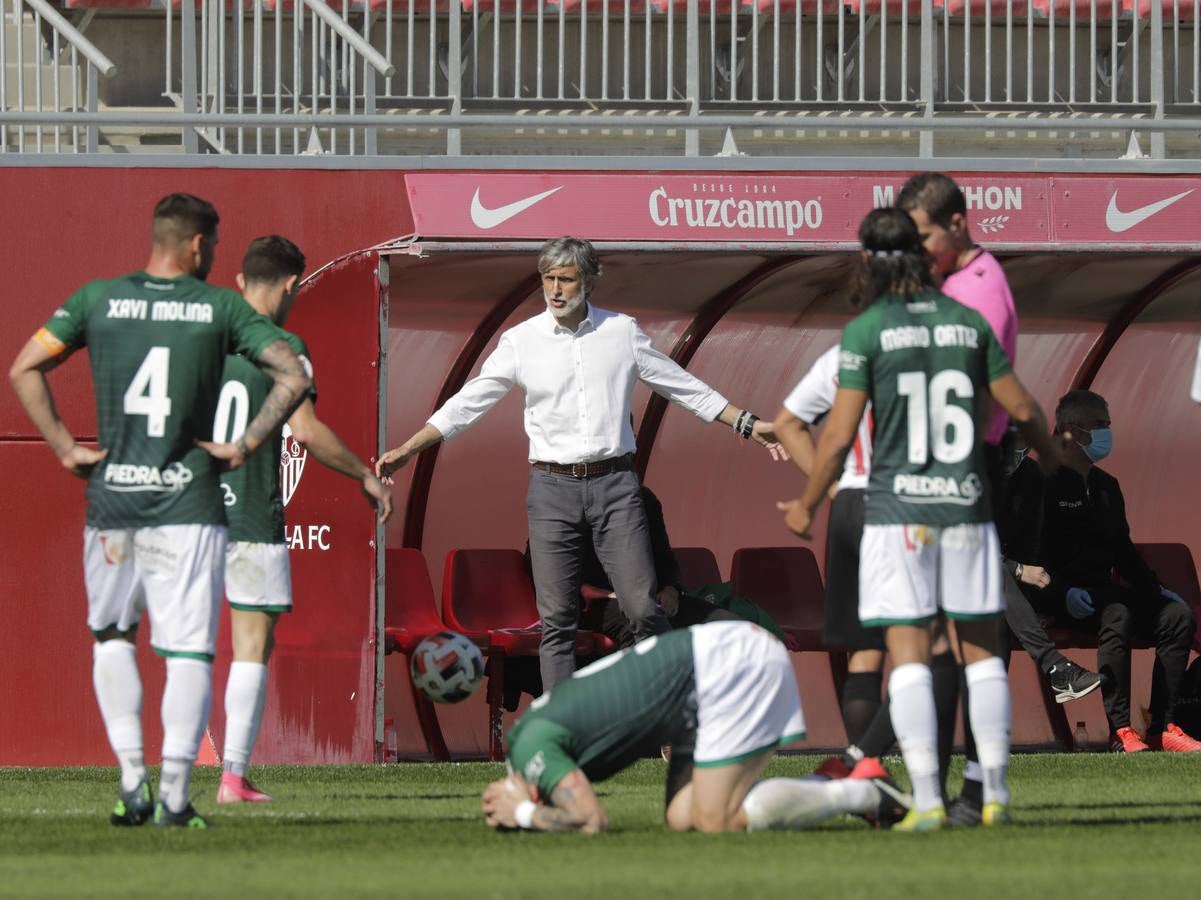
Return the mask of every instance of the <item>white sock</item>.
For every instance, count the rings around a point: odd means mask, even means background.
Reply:
[[[94,688],[109,740],[121,767],[121,787],[123,791],[132,791],[145,777],[141,713],[143,694],[139,671],[137,667],[135,645],[125,640],[115,639],[94,644],[93,680]]]
[[[744,799],[742,807],[747,819],[747,831],[800,829],[837,814],[872,811],[878,806],[877,789],[869,782],[844,779],[832,781],[818,778],[800,779],[775,778],[761,781],[755,784]]]
[[[979,762],[975,760],[969,760],[965,762],[964,777],[965,781],[973,781],[979,783],[983,781],[983,773],[982,768]]]
[[[245,777],[251,755],[261,723],[266,695],[268,667],[262,663],[235,661],[231,663],[224,703],[226,719],[226,729],[223,761],[225,770]]]
[[[173,812],[181,812],[188,805],[191,771],[208,718],[211,694],[211,662],[186,658],[168,658],[167,663],[167,675],[162,704],[163,740],[163,760],[160,796],[167,809]]]
[[[983,799],[985,803],[996,802],[1008,804],[1009,796],[1006,775],[1009,755],[1011,708],[1006,668],[999,657],[991,657],[964,667],[969,691],[969,713],[977,747],[977,753],[983,777]]]
[[[916,809],[923,811],[934,809],[942,805],[937,746],[937,721],[933,690],[933,679],[929,666],[918,663],[909,663],[894,668],[889,678],[890,715],[893,726],[913,788]]]

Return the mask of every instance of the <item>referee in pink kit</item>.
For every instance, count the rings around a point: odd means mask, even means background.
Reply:
[[[597,254],[590,242],[565,236],[545,243],[538,258],[546,310],[504,332],[478,374],[433,414],[416,434],[381,457],[375,471],[386,482],[416,454],[465,430],[514,387],[524,390],[524,426],[529,439],[530,480],[527,501],[532,568],[541,623],[540,669],[545,693],[574,672],[583,550],[590,540],[638,640],[668,630],[657,583],[639,479],[633,468],[632,390],[638,380],[706,421],[721,421],[742,437],[767,445],[775,441],[771,424],[729,402],[656,349],[632,317],[594,307],[589,299],[602,270]]]

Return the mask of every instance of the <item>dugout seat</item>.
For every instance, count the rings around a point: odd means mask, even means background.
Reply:
[[[1164,586],[1178,593],[1193,611],[1195,619],[1201,622],[1201,586],[1189,546],[1179,543],[1141,543],[1134,545]],[[1054,702],[1054,694],[1047,675],[1039,673],[1044,702],[1053,732],[1062,745],[1069,750],[1074,749],[1074,738],[1064,706]],[[1070,649],[1096,649],[1099,635],[1093,632],[1064,627],[1044,622],[1048,635],[1058,647]],[[1201,623],[1194,633],[1193,650],[1201,654]],[[1134,649],[1153,649],[1153,643],[1136,639],[1131,643]]]
[[[743,548],[735,551],[731,565],[731,577],[735,594],[751,600],[763,607],[793,640],[796,652],[810,651],[827,653],[832,678],[837,696],[841,696],[847,673],[847,658],[845,653],[824,646],[821,633],[824,616],[824,588],[817,559],[809,547],[786,547]]]
[[[447,553],[443,584],[443,617],[448,627],[465,635],[477,644],[486,657],[487,697],[489,716],[489,759],[494,762],[503,759],[502,736],[502,703],[504,695],[504,660],[510,656],[538,656],[541,634],[533,586],[526,572],[523,553],[512,549],[457,549]],[[576,642],[576,655],[592,655],[604,650],[598,635],[590,632],[579,632]]]
[[[410,658],[418,643],[426,637],[446,628],[436,608],[435,598],[424,557],[420,550],[412,548],[385,549],[384,650],[386,654],[399,653]],[[449,755],[433,703],[416,687],[410,676],[409,684],[420,727],[430,753],[436,761],[448,761]]]
[[[721,583],[720,571],[715,556],[712,551],[705,547],[683,547],[671,549],[679,565],[681,584],[687,589],[694,589],[702,586]]]

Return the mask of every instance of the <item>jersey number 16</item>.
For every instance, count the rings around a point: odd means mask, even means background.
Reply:
[[[970,377],[962,371],[950,369],[939,372],[927,381],[926,373],[918,371],[899,373],[897,380],[897,393],[907,399],[908,463],[920,465],[927,463],[932,443],[934,460],[945,464],[959,463],[970,455],[975,445],[975,423],[972,414],[963,408],[950,402],[952,397],[971,400],[974,396],[974,389]]]

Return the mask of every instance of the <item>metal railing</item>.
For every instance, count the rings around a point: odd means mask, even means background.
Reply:
[[[85,111],[96,112],[98,108],[97,74],[110,78],[117,72],[116,66],[73,25],[44,0],[0,0],[0,111],[65,113],[81,109],[81,90]],[[81,149],[80,126],[57,123],[46,125],[37,124],[30,127],[33,152],[48,151],[48,143],[57,154],[65,150],[95,152],[98,148],[98,133],[95,125],[83,126],[83,145]],[[0,117],[0,153],[27,151],[27,128],[21,124],[12,128]],[[15,147],[10,147],[10,141],[15,139]]]
[[[1062,131],[1149,132],[1151,156],[1165,156],[1171,134],[1175,154],[1201,158],[1201,143],[1189,151],[1183,134],[1201,130],[1201,0],[559,0],[294,0],[185,0],[178,12],[166,0],[166,95],[175,102],[183,150],[259,154],[376,154],[386,134],[390,152],[404,151],[404,135],[424,135],[421,152],[460,153],[467,133],[488,153],[487,133],[544,127],[578,131],[593,127],[671,130],[666,152],[696,155],[717,128],[775,129],[798,135],[836,127],[870,128],[878,136],[921,135],[912,152],[933,156],[935,133],[965,134],[950,122],[976,117],[984,128],[1050,132],[1033,121],[1052,117]],[[0,124],[33,121],[0,112]],[[162,127],[158,116],[141,119]]]

